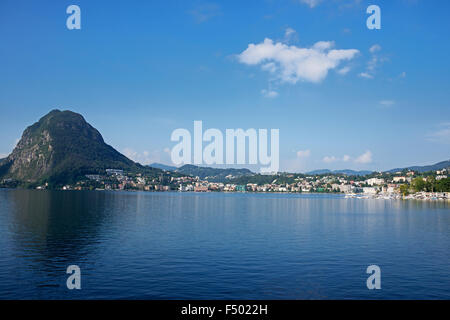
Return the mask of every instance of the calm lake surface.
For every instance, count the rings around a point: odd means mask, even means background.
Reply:
[[[135,192],[0,190],[0,299],[282,299],[450,299],[450,204],[441,202],[347,199],[340,195],[185,193],[153,193]],[[81,268],[81,290],[68,290],[66,286],[66,267],[73,264]],[[381,290],[368,290],[366,268],[373,263],[381,267]]]

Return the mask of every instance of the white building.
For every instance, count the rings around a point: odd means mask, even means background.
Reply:
[[[371,186],[377,185],[381,185],[385,183],[384,179],[378,178],[370,178],[372,179],[368,179],[367,178],[366,183]]]
[[[364,187],[363,190],[364,193],[367,194],[376,194],[377,192],[377,188],[371,187]]]
[[[349,193],[353,191],[354,187],[353,189],[353,186],[349,185],[341,185],[339,186],[340,192],[347,193]]]

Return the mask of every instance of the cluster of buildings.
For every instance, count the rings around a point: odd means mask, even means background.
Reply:
[[[213,182],[198,177],[186,176],[174,176],[166,172],[157,177],[148,177],[141,174],[128,174],[116,169],[106,169],[106,175],[92,174],[86,175],[84,180],[80,181],[75,185],[68,185],[63,187],[64,190],[81,190],[86,189],[111,190],[171,191],[192,192],[251,192],[306,193],[310,192],[327,193],[343,193],[348,197],[371,198],[388,198],[392,199],[401,198],[432,199],[449,199],[449,193],[433,193],[419,192],[406,196],[401,194],[401,185],[409,185],[416,176],[415,171],[399,172],[391,174],[381,173],[364,177],[327,174],[329,175],[307,175],[285,174],[275,175],[270,183],[258,183],[236,184],[230,182]],[[446,179],[448,172],[444,169],[435,172],[433,176],[436,180]],[[248,180],[252,180],[250,175]]]
[[[139,173],[137,174],[132,174],[126,173],[122,170],[114,169],[106,169],[106,175],[92,174],[85,175],[85,179],[78,182],[74,185],[67,185],[62,188],[64,190],[83,190],[87,189],[106,190],[132,190],[155,191],[170,191],[171,187],[166,183],[167,177],[163,175],[157,178],[153,178],[147,177]]]
[[[370,198],[399,199],[413,199],[432,200],[437,199],[450,200],[450,193],[446,192],[419,192],[409,195],[403,195],[401,191],[401,186],[409,186],[416,176],[414,171],[407,172],[399,172],[392,174],[380,174],[366,178],[362,177],[350,177],[343,175],[325,175],[303,176],[287,175],[283,177],[291,178],[289,183],[279,183],[278,180],[287,180],[275,178],[271,183],[259,184],[254,183],[240,184],[210,182],[200,180],[197,176],[194,180],[181,182],[177,190],[181,191],[206,192],[220,191],[221,192],[273,192],[302,193],[312,192],[333,193],[345,193],[347,197]],[[447,170],[436,171],[433,176],[435,180],[447,179]],[[425,177],[418,178],[426,181]]]

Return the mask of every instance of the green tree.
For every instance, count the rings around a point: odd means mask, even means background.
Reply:
[[[410,193],[409,190],[409,186],[406,184],[402,184],[400,187],[400,192],[403,193],[401,194],[405,196],[409,194]]]
[[[419,177],[412,180],[411,185],[412,189],[417,192],[424,191],[426,186],[426,184],[423,178]]]
[[[435,192],[436,190],[436,180],[434,176],[428,176],[427,179],[426,183],[425,188],[427,192]]]
[[[436,182],[436,191],[439,192],[450,192],[450,178],[444,178],[446,179],[442,179]]]

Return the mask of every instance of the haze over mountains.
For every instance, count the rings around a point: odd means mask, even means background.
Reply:
[[[163,164],[159,163],[153,163],[147,166],[167,171],[173,171],[177,169],[177,167]]]
[[[178,168],[159,164],[144,166],[131,160],[105,143],[100,133],[93,127],[79,114],[69,111],[53,110],[25,130],[18,144],[7,158],[0,159],[0,179],[13,179],[25,183],[41,183],[46,182],[56,184],[70,183],[87,174],[103,174],[106,169],[120,169],[132,173],[142,173],[152,176],[157,176],[165,170],[170,171],[175,175],[190,175],[217,182],[256,174],[245,168],[240,169],[232,168],[215,168],[192,165],[188,164]],[[414,166],[389,170],[388,172],[395,172],[407,169],[422,172],[441,169],[450,167],[450,161],[443,161],[433,165],[423,166]],[[306,174],[331,174],[364,175],[373,173],[370,171],[336,170],[321,169],[309,172]]]
[[[209,175],[212,176],[224,176],[229,174],[237,176],[250,175],[255,173],[247,169],[216,168],[190,165],[185,165],[178,168],[178,167],[157,163],[151,163],[150,167],[156,168],[168,171],[175,171],[184,174],[193,174],[198,173],[199,177],[203,178]],[[432,165],[418,166],[413,166],[401,168],[397,168],[386,171],[391,173],[404,171],[405,170],[412,170],[420,172],[423,172],[439,170],[450,167],[450,160],[446,160]],[[334,174],[343,174],[348,176],[355,175],[364,176],[373,173],[374,171],[363,170],[359,171],[348,169],[337,170],[321,169],[314,170],[304,173],[305,174],[313,175]]]
[[[420,166],[413,166],[402,168],[398,168],[392,169],[386,172],[396,172],[406,170],[411,170],[421,172],[433,171],[437,170],[441,170],[445,168],[449,168],[450,166],[450,160],[446,160],[448,161],[443,161],[432,165]]]
[[[305,173],[307,174],[314,175],[320,174],[318,175],[325,174],[337,174],[354,175],[361,175],[361,176],[370,174],[374,171],[357,171],[348,169],[340,170],[332,170],[334,171],[327,169],[317,169],[319,170],[315,170],[311,171]]]

